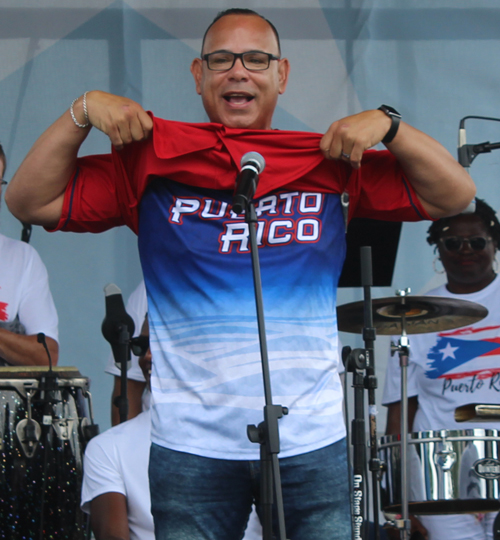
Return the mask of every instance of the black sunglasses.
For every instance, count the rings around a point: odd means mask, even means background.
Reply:
[[[148,351],[150,346],[149,341],[149,336],[140,335],[140,336],[135,337],[130,340],[130,349],[134,355],[140,357],[145,355]]]
[[[466,237],[451,236],[449,237],[440,238],[440,241],[443,245],[446,250],[450,252],[457,252],[461,250],[464,243],[467,243],[473,251],[481,251],[485,249],[488,242],[493,239],[490,237],[484,237],[480,236]]]

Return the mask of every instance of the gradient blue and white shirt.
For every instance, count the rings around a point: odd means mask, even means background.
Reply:
[[[153,369],[153,442],[171,449],[217,458],[238,459],[259,459],[259,445],[248,441],[246,430],[248,424],[258,425],[263,419],[264,393],[251,261],[247,226],[243,219],[231,214],[231,193],[186,186],[169,181],[157,180],[145,193],[140,206],[139,246],[148,295]],[[342,411],[342,392],[338,375],[336,307],[336,290],[345,255],[345,229],[338,195],[319,193],[277,192],[256,201],[257,229],[273,402],[289,408],[289,414],[279,420],[281,448],[280,458],[314,450],[343,438],[345,433]]]

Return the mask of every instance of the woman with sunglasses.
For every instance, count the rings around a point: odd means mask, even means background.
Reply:
[[[500,403],[500,278],[497,278],[495,254],[500,244],[500,224],[493,209],[482,200],[476,198],[476,208],[474,214],[463,214],[435,221],[429,229],[427,241],[436,251],[435,267],[441,262],[448,282],[426,294],[476,302],[486,307],[489,312],[488,316],[470,327],[436,333],[411,335],[410,340],[410,363],[408,368],[409,432],[446,429],[457,430],[477,428],[500,429],[500,423],[456,423],[453,413],[457,407],[472,403]],[[420,520],[427,530],[429,540],[477,540],[492,539],[495,513],[437,516],[422,516]],[[388,407],[387,434],[400,433],[400,378],[399,359],[396,355],[389,360],[384,391],[383,403]]]

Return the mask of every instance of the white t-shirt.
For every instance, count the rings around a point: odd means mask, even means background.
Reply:
[[[114,492],[120,493],[127,497],[127,506],[131,540],[154,540],[154,529],[153,518],[150,511],[150,497],[148,477],[148,468],[151,426],[151,413],[149,409],[130,420],[112,428],[92,439],[87,446],[84,459],[84,470],[81,505],[83,511],[90,513],[90,502],[95,498],[105,493]],[[244,540],[257,540],[262,537],[262,530],[255,509],[251,513]]]
[[[500,422],[456,422],[454,418],[455,409],[462,405],[475,403],[498,404],[500,397],[500,280],[498,276],[489,286],[476,293],[459,295],[450,293],[444,285],[428,292],[428,296],[438,296],[471,301],[485,306],[489,312],[487,317],[470,326],[436,333],[410,335],[410,361],[408,369],[408,397],[418,396],[418,407],[413,426],[413,431],[448,429],[500,429]],[[383,399],[384,404],[401,401],[399,356],[395,354],[388,363]]]
[[[42,332],[48,337],[58,341],[58,316],[49,287],[48,274],[45,266],[35,249],[27,243],[12,239],[0,234],[0,323],[7,327],[8,323],[13,323],[18,316],[20,323],[24,326],[26,335],[33,335]]]
[[[84,474],[82,488],[82,508],[85,512],[90,513],[90,502],[95,498],[105,493],[114,492],[120,493],[127,497],[128,515],[131,540],[154,540],[154,532],[153,521],[150,510],[150,498],[148,476],[148,466],[150,445],[151,417],[149,410],[126,422],[104,432],[90,441],[86,448],[84,460]]]

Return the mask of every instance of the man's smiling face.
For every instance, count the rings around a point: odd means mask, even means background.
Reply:
[[[209,70],[206,62],[197,57],[190,67],[196,83],[196,90],[202,97],[203,104],[211,122],[221,123],[228,127],[259,129],[270,129],[273,115],[279,94],[285,92],[288,76],[289,66],[287,60],[271,61],[268,69],[261,71],[249,71],[243,66],[241,59],[237,59],[231,70],[221,72]],[[278,44],[272,28],[264,19],[253,15],[233,15],[222,16],[210,29],[206,37],[203,54],[221,51],[240,53],[250,51],[260,51],[279,56]]]

